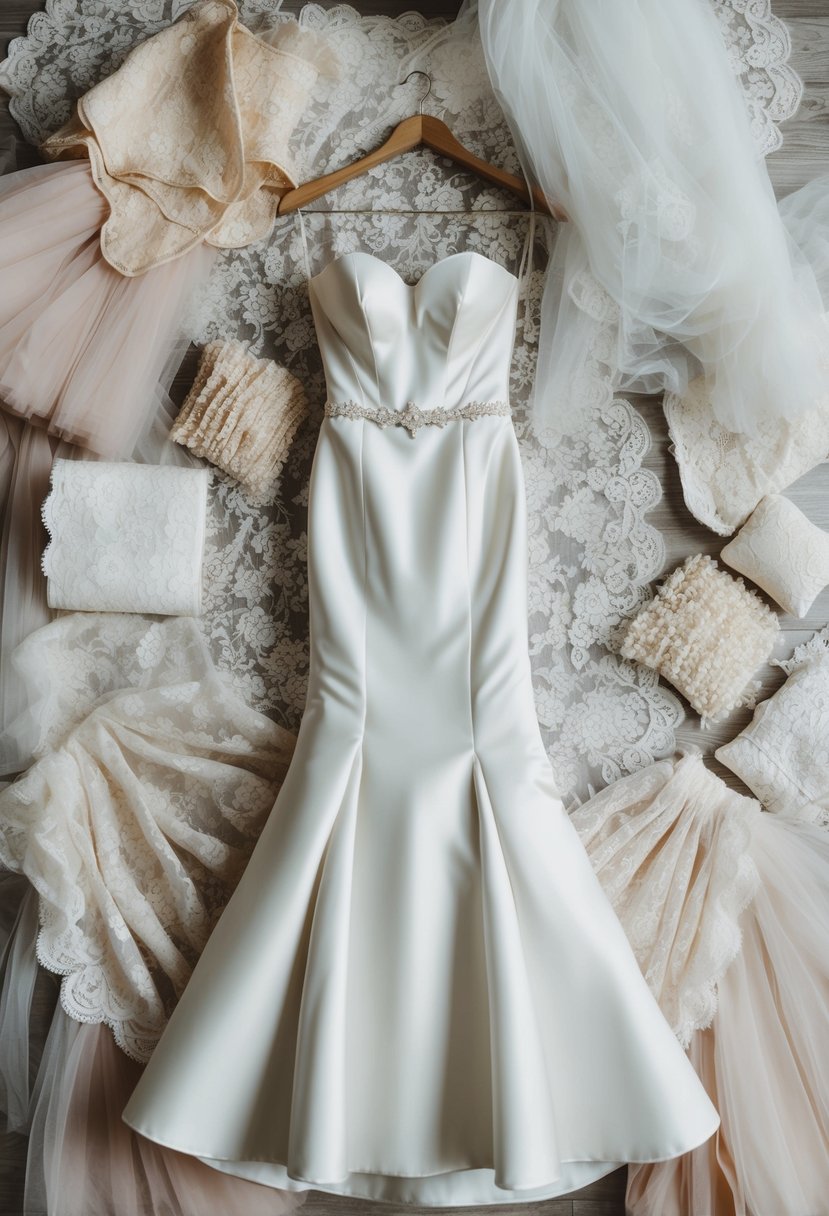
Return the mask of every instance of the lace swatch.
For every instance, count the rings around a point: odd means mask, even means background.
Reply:
[[[270,360],[256,358],[243,343],[214,341],[205,345],[195,381],[171,430],[171,438],[226,472],[241,484],[251,503],[262,505],[273,500],[280,475],[291,443],[308,410],[308,402],[302,386],[296,377]]]
[[[50,492],[42,507],[43,521],[51,538],[41,561],[47,580],[47,602],[54,609],[198,616],[201,610],[202,573],[208,477],[206,470],[112,462],[57,460],[53,466]]]
[[[749,702],[756,692],[751,677],[770,656],[779,629],[776,615],[743,582],[720,570],[712,558],[702,554],[690,557],[665,580],[652,603],[645,606],[630,623],[623,638],[621,655],[655,669],[681,692],[704,720],[717,721],[732,710]]]
[[[716,751],[716,757],[742,780],[769,811],[829,825],[829,652],[825,635],[815,635],[824,642],[805,655],[792,671],[783,687],[756,708],[752,721],[736,738]]]
[[[195,620],[183,618],[154,622],[141,616],[68,614],[29,636],[14,657],[32,687],[45,691],[39,705],[40,742],[36,762],[23,777],[0,793],[0,864],[28,877],[38,892],[41,926],[37,943],[38,961],[60,977],[62,1007],[75,1021],[109,1024],[122,1051],[142,1062],[149,1057],[213,927],[242,874],[283,779],[293,751],[294,737],[249,707],[213,665]]]
[[[267,236],[274,222],[279,198],[298,179],[289,166],[288,141],[323,66],[333,71],[334,55],[324,40],[289,23],[280,27],[281,45],[272,45],[239,24],[235,0],[197,0],[176,23],[135,46],[119,69],[80,97],[73,118],[41,145],[49,158],[88,156],[96,183],[111,207],[101,233],[101,249],[108,262],[124,275],[136,275],[178,256],[203,240],[221,247],[240,247]],[[215,87],[195,87],[194,81],[210,81]]]
[[[829,409],[816,410],[797,420],[760,424],[753,435],[739,434],[728,430],[716,420],[704,382],[701,377],[692,382],[684,396],[666,392],[663,404],[680,476],[685,503],[696,519],[720,535],[729,535],[742,525],[763,497],[784,490],[829,456]]]
[[[762,588],[786,611],[797,617],[805,616],[818,595],[829,582],[829,534],[810,522],[794,503],[784,497],[773,495],[762,499],[740,532],[721,552],[721,559]]]

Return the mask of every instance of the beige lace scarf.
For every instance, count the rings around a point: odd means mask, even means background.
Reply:
[[[319,75],[334,75],[337,62],[325,39],[287,20],[262,38],[240,24],[234,0],[198,0],[178,21],[132,49],[121,67],[79,99],[74,117],[41,145],[47,157],[89,157],[93,178],[112,208],[100,234],[104,258],[124,275],[133,276],[179,256],[202,241],[224,248],[244,246],[269,235],[281,195],[297,181],[286,146]]]

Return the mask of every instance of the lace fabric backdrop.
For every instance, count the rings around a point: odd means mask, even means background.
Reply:
[[[539,221],[522,297],[512,370],[513,415],[522,453],[529,511],[529,636],[539,720],[564,795],[574,799],[673,750],[683,713],[679,700],[650,672],[630,665],[612,653],[618,628],[652,594],[649,586],[663,569],[666,547],[648,516],[661,497],[659,479],[642,465],[651,441],[643,413],[609,389],[613,305],[594,280],[574,284],[577,305],[604,321],[582,380],[573,390],[591,395],[587,423],[567,436],[535,434],[526,408],[532,381],[541,285],[554,227],[550,221]],[[276,502],[268,509],[251,506],[232,482],[214,473],[209,508],[203,627],[213,658],[255,708],[295,731],[303,709],[307,669],[307,606],[305,535],[308,477],[325,394],[306,288],[308,269],[297,216],[279,219],[270,240],[222,255],[188,317],[188,334],[198,345],[217,338],[238,338],[289,368],[304,384],[313,406],[291,449]],[[414,67],[429,73],[433,84],[424,110],[445,118],[459,138],[476,153],[517,173],[517,157],[476,47],[448,49],[441,39],[444,24],[410,12],[395,18],[361,16],[346,4],[327,9],[312,3],[301,7],[301,24],[331,35],[344,70],[311,101],[295,134],[292,150],[303,177],[318,176],[379,145],[392,124],[416,111],[423,90],[420,76],[398,85]],[[462,249],[476,249],[518,273],[529,220],[513,200],[424,152],[399,158],[317,202],[305,215],[313,274],[331,257],[360,247],[376,253],[412,282],[435,260]],[[11,110],[29,141],[37,142],[67,119],[73,99],[118,65],[132,44],[173,20],[188,6],[180,0],[139,0],[126,7],[93,0],[50,0],[0,66],[0,84],[12,94]],[[759,156],[780,145],[779,123],[796,110],[802,87],[788,63],[789,37],[764,0],[712,0],[750,109]],[[254,30],[291,18],[270,0],[240,0],[240,18]]]

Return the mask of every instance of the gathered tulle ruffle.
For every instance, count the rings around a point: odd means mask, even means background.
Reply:
[[[627,1204],[631,1216],[782,1216],[822,1216],[829,1211],[829,1062],[825,1048],[829,1013],[829,833],[814,825],[763,812],[759,803],[732,791],[692,753],[675,762],[663,761],[613,784],[573,814],[583,841],[662,1008],[689,1046],[689,1055],[722,1119],[716,1138],[673,1161],[630,1166]]]
[[[190,294],[208,273],[216,253],[202,245],[183,257],[131,279],[120,274],[102,258],[99,232],[107,214],[107,203],[94,184],[88,161],[35,166],[0,178],[0,274],[4,283],[0,307],[0,402],[3,408],[101,456],[128,457],[157,408],[157,384],[170,380],[188,345],[181,335],[181,316]]]

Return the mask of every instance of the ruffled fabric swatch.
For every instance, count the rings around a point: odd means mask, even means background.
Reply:
[[[100,611],[170,615],[198,615],[201,609],[202,567],[206,514],[208,470],[124,463],[57,460],[53,466],[50,493],[43,505],[43,520],[51,539],[43,555],[43,570],[47,577],[47,601],[50,608],[95,612]]]
[[[272,501],[283,465],[296,432],[307,413],[308,402],[300,382],[286,369],[267,359],[256,358],[242,342],[214,341],[204,347],[196,378],[171,431],[171,438],[212,463],[238,481],[252,502],[262,504]]]
[[[234,0],[197,0],[174,24],[135,47],[118,70],[79,99],[73,118],[41,145],[46,157],[88,157],[96,184],[110,205],[101,234],[101,249],[106,260],[122,274],[134,276],[177,257],[203,241],[222,247],[240,247],[266,237],[271,230],[281,195],[297,181],[287,143],[321,73],[334,74],[336,60],[325,38],[286,21],[268,36],[258,37],[240,23]]]
[[[778,619],[753,590],[723,570],[709,556],[700,554],[690,557],[665,580],[650,603],[644,605],[628,625],[621,643],[621,655],[660,672],[689,702],[705,721],[717,721],[737,707],[752,702],[757,688],[752,678],[759,667],[768,660],[779,632]]]
[[[293,751],[294,736],[245,704],[227,679],[215,670],[194,619],[178,617],[157,623],[139,616],[71,614],[34,633],[18,650],[15,661],[26,671],[41,728],[34,766],[0,794],[0,863],[28,878],[38,894],[41,927],[36,948],[39,963],[61,977],[61,1006],[76,1021],[109,1025],[120,1048],[136,1060],[147,1060],[213,928],[239,880],[280,787]]]

